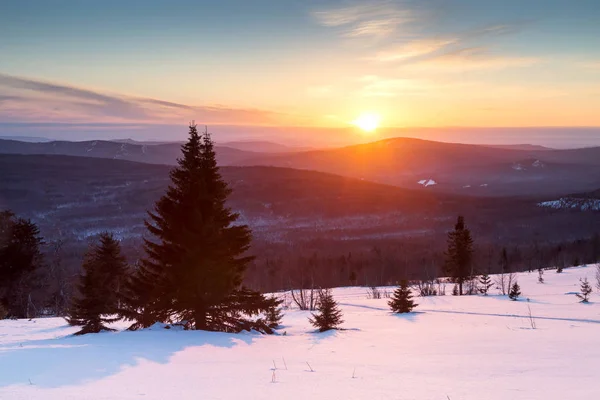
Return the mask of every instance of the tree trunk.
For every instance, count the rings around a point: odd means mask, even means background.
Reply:
[[[197,307],[194,313],[194,324],[195,330],[207,330],[207,325],[206,310],[202,307]]]

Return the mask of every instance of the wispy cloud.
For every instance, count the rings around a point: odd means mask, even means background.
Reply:
[[[424,39],[419,39],[405,43],[401,45],[378,52],[372,59],[382,62],[389,62],[402,61],[430,54],[435,52],[451,44],[456,43],[457,39],[451,38],[426,38]]]
[[[24,120],[33,121],[38,120],[61,121],[108,121],[112,122],[127,121],[147,122],[152,121],[178,121],[192,119],[208,123],[247,124],[268,124],[275,123],[283,116],[278,113],[265,110],[234,108],[222,105],[196,106],[150,98],[144,98],[115,94],[108,94],[88,89],[8,75],[0,73],[0,89],[10,93],[0,96],[0,120]]]
[[[467,48],[462,48],[404,66],[407,69],[421,71],[459,72],[467,70],[490,69],[499,69],[519,67],[528,67],[542,62],[542,59],[535,57],[509,56],[503,55],[495,55],[491,53],[484,47],[471,47]]]
[[[406,63],[411,62],[432,56],[442,50],[447,50],[458,51],[468,47],[472,43],[479,43],[483,40],[488,40],[495,37],[516,33],[521,30],[523,24],[498,24],[472,29],[466,31],[450,33],[435,37],[423,37],[419,36],[406,40],[399,44],[381,50],[369,58],[376,61],[389,63],[393,62]]]
[[[399,4],[391,1],[375,1],[368,4],[356,3],[348,6],[318,11],[312,13],[318,22],[324,26],[339,28],[343,36],[348,37],[368,37],[381,38],[389,36],[398,31],[401,26],[414,20],[414,15],[412,11],[403,7]]]

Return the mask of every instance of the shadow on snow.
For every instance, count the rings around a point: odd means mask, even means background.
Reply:
[[[232,334],[201,331],[148,330],[133,332],[107,332],[77,336],[66,336],[53,339],[24,341],[20,343],[0,346],[0,361],[2,366],[0,376],[0,387],[21,384],[50,388],[73,385],[86,381],[92,381],[102,379],[117,373],[127,366],[134,366],[142,359],[157,363],[166,364],[172,356],[188,347],[205,346],[231,348],[242,342],[250,344],[260,335],[250,333]]]

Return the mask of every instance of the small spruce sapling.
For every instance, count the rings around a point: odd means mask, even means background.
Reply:
[[[575,294],[581,301],[579,302],[584,303],[588,303],[589,301],[589,296],[592,292],[592,288],[588,281],[587,277],[582,280],[580,279],[581,284],[580,287],[580,293]]]
[[[266,312],[266,322],[269,328],[276,329],[280,327],[283,316],[282,309],[280,305],[284,300],[278,300],[273,296],[273,305],[269,306]]]
[[[538,268],[538,283],[544,284],[544,277],[543,279],[544,271],[541,267],[539,270]]]
[[[509,298],[514,301],[515,301],[520,297],[522,293],[521,292],[520,287],[516,281],[515,281],[513,285],[511,287],[509,294]]]
[[[343,322],[342,317],[342,313],[334,299],[330,290],[326,289],[320,292],[317,308],[318,313],[316,314],[312,313],[312,317],[309,317],[309,322],[315,327],[319,329],[319,332],[323,332],[338,328]]]
[[[480,277],[479,282],[481,286],[479,288],[479,292],[487,297],[489,289],[493,286],[493,284],[490,277],[488,273],[486,273]]]
[[[402,280],[399,287],[395,290],[393,295],[391,299],[388,303],[391,309],[395,313],[409,313],[417,306],[412,299],[412,294],[410,289],[406,280]]]

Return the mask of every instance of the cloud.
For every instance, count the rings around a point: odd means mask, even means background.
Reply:
[[[340,28],[343,37],[368,37],[381,38],[389,36],[398,31],[399,27],[414,20],[415,17],[412,11],[390,1],[375,1],[368,4],[358,4],[321,11],[314,12],[313,15],[320,24],[327,27],[331,27]]]
[[[88,89],[13,76],[0,73],[0,90],[12,93],[0,96],[0,119],[5,120],[52,121],[81,121],[116,122],[131,121],[144,122],[177,121],[195,119],[203,123],[226,124],[274,124],[283,116],[279,113],[263,110],[254,109],[234,108],[222,105],[198,106],[184,104],[151,98],[144,98],[115,94],[108,94]]]
[[[0,85],[15,90],[20,90],[25,96],[28,92],[34,94],[34,96],[30,96],[29,100],[37,100],[42,103],[45,97],[51,97],[55,100],[59,100],[63,105],[77,103],[79,109],[83,108],[97,115],[113,116],[116,115],[126,118],[147,118],[148,114],[138,105],[133,102],[126,99],[72,86],[51,83],[35,80],[0,74]]]
[[[515,33],[521,30],[523,24],[499,24],[486,26],[461,32],[456,32],[434,37],[422,37],[415,34],[416,38],[403,41],[403,43],[383,49],[367,59],[388,63],[394,62],[407,63],[433,55],[441,50],[458,46],[467,47],[471,43],[475,43],[480,42],[484,39]],[[461,48],[453,50],[458,52]]]
[[[495,55],[488,52],[486,48],[482,47],[469,47],[459,49],[424,60],[419,61],[405,66],[406,69],[421,71],[460,72],[467,70],[492,69],[499,69],[519,67],[528,67],[542,62],[541,58],[530,57]]]
[[[440,39],[434,38],[426,38],[424,39],[418,39],[377,53],[372,59],[382,62],[389,62],[402,61],[430,54],[435,52],[451,44],[456,43],[457,39],[449,38]]]

